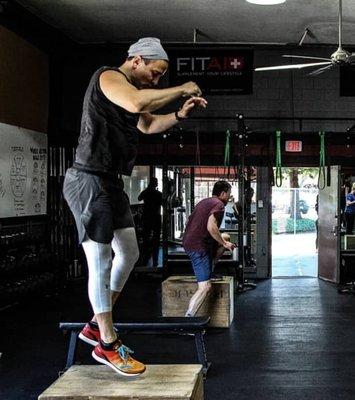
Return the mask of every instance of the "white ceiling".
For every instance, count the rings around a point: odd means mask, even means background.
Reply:
[[[273,43],[298,43],[305,29],[309,28],[313,35],[306,38],[304,43],[311,44],[327,43],[336,44],[338,39],[338,0],[287,0],[283,5],[269,6],[261,6],[248,3],[243,0],[90,0],[16,0],[22,5],[48,23],[57,28],[76,41],[82,43],[96,43],[109,42],[114,43],[135,41],[138,37],[151,36],[159,37],[164,42],[192,42],[195,28],[207,36],[197,35],[198,41],[209,42]],[[343,43],[355,45],[355,0],[343,0]]]

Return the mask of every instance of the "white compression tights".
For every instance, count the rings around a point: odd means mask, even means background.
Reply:
[[[110,245],[96,242],[88,238],[82,243],[87,261],[89,273],[88,289],[89,297],[95,315],[96,314],[112,311],[112,291],[121,292],[134,265],[138,259],[139,253],[135,231],[133,227],[129,228],[117,229],[114,233],[114,237]],[[114,257],[112,261],[112,248],[114,252]]]

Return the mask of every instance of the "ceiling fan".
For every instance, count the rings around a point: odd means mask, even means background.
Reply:
[[[310,73],[309,75],[312,76],[318,75],[338,65],[355,66],[355,53],[350,53],[342,48],[342,0],[339,0],[339,40],[338,49],[328,58],[308,56],[294,55],[284,55],[281,57],[301,59],[318,60],[318,62],[295,64],[284,65],[267,67],[263,67],[255,68],[255,71],[286,70],[289,69],[295,69],[312,68],[319,67]]]

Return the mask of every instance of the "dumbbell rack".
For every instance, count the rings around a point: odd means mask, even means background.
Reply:
[[[13,305],[31,297],[48,293],[53,293],[53,288],[56,286],[58,277],[58,270],[50,254],[46,250],[44,246],[39,244],[38,238],[23,225],[17,228],[1,229],[0,234],[0,309]]]

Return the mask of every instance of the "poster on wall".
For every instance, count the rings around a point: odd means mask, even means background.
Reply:
[[[42,133],[6,124],[0,123],[0,141],[1,145],[0,154],[0,218],[40,215],[46,214],[47,198],[47,135]]]
[[[195,81],[201,88],[204,94],[215,94],[240,95],[251,94],[253,87],[253,51],[250,49],[235,49],[227,48],[223,49],[205,48],[190,48],[169,51],[169,78],[171,86],[175,86],[180,85],[188,81]]]

